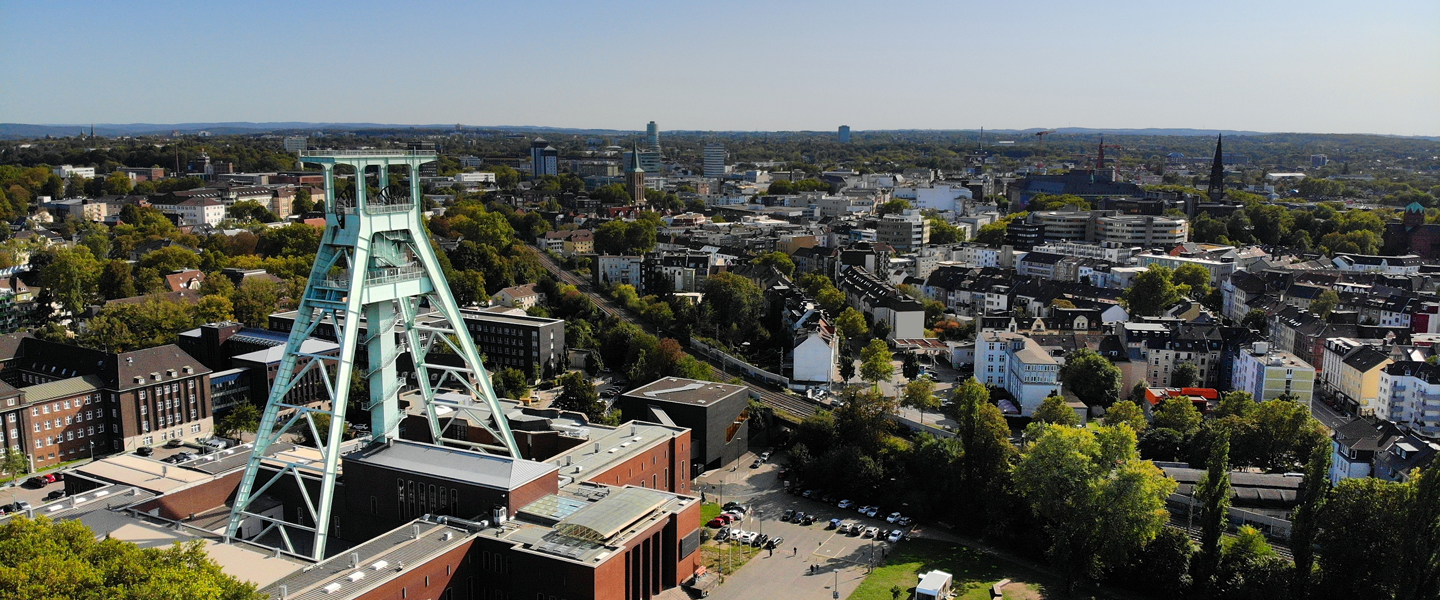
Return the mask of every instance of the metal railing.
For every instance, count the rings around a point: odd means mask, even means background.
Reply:
[[[320,282],[320,286],[330,289],[348,289],[350,285],[350,272],[347,268],[334,273],[330,274]]]
[[[421,265],[415,264],[398,267],[369,269],[366,274],[366,284],[383,284],[422,278],[427,270]]]

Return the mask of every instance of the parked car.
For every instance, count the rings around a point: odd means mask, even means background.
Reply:
[[[757,532],[746,532],[742,538],[741,543],[748,545],[752,545],[754,541],[761,535]]]
[[[26,486],[38,488],[46,485],[50,482],[43,476],[35,476],[30,478],[26,482]]]
[[[20,513],[31,509],[32,507],[30,503],[26,501],[18,501],[8,504],[4,507],[8,513]]]
[[[766,534],[759,534],[751,543],[751,547],[762,547],[765,542],[769,540],[769,536]]]
[[[895,523],[903,517],[900,512],[894,512],[889,515],[886,519],[888,523]]]
[[[762,461],[758,459],[754,460],[750,466],[751,469],[755,469],[760,467],[761,466],[763,461]]]
[[[731,511],[730,512],[721,513],[730,517],[733,522],[743,522],[743,513]]]
[[[810,498],[816,494],[816,490],[806,490],[802,493],[802,497],[806,498]]]
[[[778,470],[776,475],[778,479],[785,480],[788,476],[788,469],[782,468]]]
[[[867,527],[862,533],[862,538],[874,538],[879,533],[879,529],[876,527]]]
[[[765,548],[772,549],[777,547],[784,542],[784,538],[780,536],[774,536],[767,541],[764,546]]]
[[[758,458],[761,462],[767,462],[772,455],[770,451],[765,451],[760,454]]]
[[[841,509],[845,509],[850,508],[854,505],[852,501],[848,499],[842,499],[837,506]]]
[[[722,506],[722,510],[727,511],[735,511],[743,513],[748,513],[748,507],[736,502],[732,501],[726,503]]]
[[[835,504],[839,500],[830,494],[825,494],[822,499],[825,503],[830,504]]]
[[[218,449],[222,450],[227,448],[230,444],[226,441],[221,439],[214,439],[212,438],[203,442],[204,445]]]
[[[871,506],[867,505],[862,506],[857,504],[854,508],[860,513],[863,514],[872,508]]]
[[[719,542],[723,542],[729,537],[730,531],[728,527],[721,527],[717,532],[714,537],[715,541]]]
[[[154,452],[153,448],[147,446],[145,447],[141,447],[136,450],[136,454],[139,456],[146,457],[152,456]]]
[[[787,509],[782,515],[780,520],[783,522],[789,522],[796,514],[795,510],[791,509]]]
[[[841,526],[842,522],[839,518],[832,518],[827,525],[827,529],[837,529]]]
[[[802,511],[800,512],[796,512],[792,517],[790,521],[799,524],[808,515]]]
[[[910,527],[913,523],[913,519],[909,517],[903,517],[897,520],[896,524],[905,527]]]
[[[801,525],[806,526],[813,524],[817,518],[814,515],[808,514],[805,515],[800,523]]]
[[[886,538],[886,541],[893,543],[897,543],[902,539],[904,534],[902,530],[898,529],[894,529]]]
[[[48,493],[44,500],[48,501],[52,501],[57,500],[63,498],[68,494],[63,490],[56,490]]]
[[[873,506],[864,511],[865,516],[873,518],[877,517],[879,513],[879,507]]]
[[[720,528],[729,522],[728,521],[717,516],[707,523],[707,526],[714,528]]]
[[[181,439],[176,438],[168,441],[165,445],[166,448],[177,448],[181,447],[184,443]]]

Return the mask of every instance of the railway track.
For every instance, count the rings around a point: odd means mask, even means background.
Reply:
[[[818,405],[805,398],[786,394],[776,390],[767,384],[745,378],[739,374],[731,374],[718,368],[712,359],[703,355],[693,354],[709,367],[712,379],[720,380],[740,377],[745,380],[761,403],[798,420],[813,416],[819,409]],[[588,281],[562,268],[549,257],[528,244],[526,249],[534,254],[543,266],[563,283],[575,286],[581,293],[586,295],[603,314],[637,325],[647,332],[658,336],[662,333],[652,324],[635,318],[626,310],[614,303],[612,299],[594,291]]]

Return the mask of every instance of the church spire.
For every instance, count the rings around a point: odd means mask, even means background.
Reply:
[[[1224,173],[1222,157],[1222,151],[1223,135],[1217,133],[1217,141],[1214,158],[1211,169],[1209,186],[1207,192],[1209,197],[1212,202],[1221,202],[1225,196],[1224,181]]]

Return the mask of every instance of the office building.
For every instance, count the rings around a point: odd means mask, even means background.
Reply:
[[[690,429],[691,443],[689,456],[692,467],[690,473],[691,479],[705,471],[731,464],[748,450],[748,386],[666,377],[622,394],[614,405],[622,411],[623,419],[665,424]]]
[[[851,139],[851,131],[849,125],[840,125],[838,131],[838,141],[841,143],[850,143]]]
[[[718,178],[723,177],[726,173],[725,165],[727,156],[726,150],[722,144],[716,143],[709,143],[704,147],[703,162],[703,166],[704,176],[708,178]]]
[[[550,376],[566,364],[566,354],[564,321],[550,318],[505,314],[483,310],[462,310],[461,315],[487,368],[496,372],[509,368],[518,369],[529,378],[536,379]]]
[[[910,209],[900,214],[887,214],[876,223],[876,242],[891,245],[895,250],[902,252],[917,251],[929,242],[930,228],[930,222],[922,216],[920,210]]]
[[[423,151],[434,152],[437,150],[435,142],[431,141],[417,141],[407,143],[407,149],[413,151]],[[438,175],[438,161],[432,161],[420,165],[420,177],[434,177]]]
[[[1008,412],[1022,416],[1031,416],[1047,396],[1060,395],[1061,385],[1058,378],[1059,364],[1039,343],[1021,334],[1004,331],[983,331],[978,337],[975,350],[975,378],[985,384],[1003,388],[1015,398],[1015,405],[1010,407],[1002,406]]]
[[[546,175],[558,176],[558,151],[554,148],[542,137],[538,137],[532,142],[530,151],[531,165],[531,175],[536,178]]]
[[[647,125],[646,133],[647,141],[647,149],[658,153],[661,149],[660,144],[659,132],[658,127],[655,121],[650,121]]]
[[[60,165],[52,169],[53,174],[67,181],[73,177],[80,177],[93,179],[96,175],[95,167],[75,167],[71,165]]]

